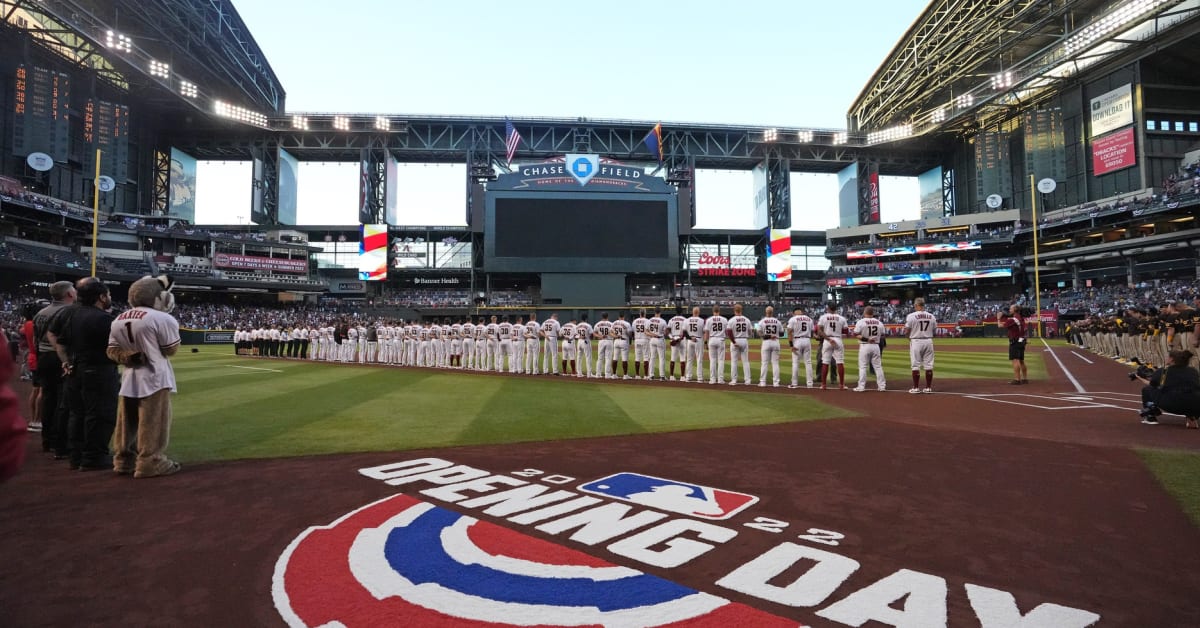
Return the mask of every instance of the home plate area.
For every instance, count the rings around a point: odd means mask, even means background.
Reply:
[[[1042,410],[1083,410],[1116,407],[1108,403],[1089,396],[1053,396],[1033,394],[1012,393],[1010,394],[972,394],[964,395],[965,398],[981,400],[1027,407]]]

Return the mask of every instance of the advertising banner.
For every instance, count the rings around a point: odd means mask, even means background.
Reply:
[[[172,147],[169,182],[169,191],[168,216],[195,224],[196,175],[197,160],[193,157]]]
[[[701,252],[696,265],[697,275],[712,277],[730,277],[734,276],[745,277],[752,277],[756,275],[756,269],[752,267],[731,267],[731,257],[724,255],[713,255],[707,252]]]
[[[469,286],[470,282],[469,276],[439,275],[393,275],[396,284],[402,287],[432,287],[465,288]]]
[[[1136,165],[1136,157],[1134,134],[1133,128],[1127,128],[1102,137],[1095,138],[1092,142],[1094,176],[1099,176]]]
[[[388,225],[384,224],[362,224],[361,229],[359,256],[359,279],[366,281],[382,281],[387,279]]]
[[[768,229],[767,265],[767,280],[774,282],[783,282],[790,281],[792,276],[791,249],[791,231],[787,229]]]
[[[277,208],[279,223],[285,225],[297,225],[298,173],[298,162],[296,158],[284,150],[279,148]]]
[[[767,165],[765,161],[756,165],[753,169],[753,213],[751,219],[751,229],[757,229],[766,228],[768,224],[769,194]]]
[[[899,274],[828,279],[826,283],[828,287],[879,285],[888,284],[917,282],[967,280],[1012,277],[1012,269],[1002,269],[972,270],[926,273],[905,273]]]
[[[284,259],[223,253],[217,253],[213,258],[213,266],[216,268],[242,270],[264,270],[305,274],[308,270],[308,261],[304,259]]]
[[[366,292],[366,284],[364,281],[352,280],[332,280],[329,286],[329,292],[333,294],[360,294]]]
[[[1133,107],[1132,88],[1131,84],[1127,84],[1097,96],[1090,101],[1090,137],[1094,138],[1108,132],[1133,123]]]

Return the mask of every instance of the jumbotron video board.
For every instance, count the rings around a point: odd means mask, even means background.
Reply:
[[[676,272],[679,268],[677,204],[674,189],[661,179],[647,175],[643,169],[600,160],[595,155],[569,155],[560,160],[521,166],[513,173],[504,175],[488,187],[484,227],[485,265],[488,272]]]

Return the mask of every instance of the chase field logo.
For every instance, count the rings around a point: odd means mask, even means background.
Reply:
[[[289,626],[450,626],[454,625],[621,626],[650,626],[680,623],[705,626],[796,626],[791,621],[630,568],[618,566],[583,553],[444,509],[405,495],[394,495],[356,510],[326,526],[311,527],[290,544],[277,563],[272,586],[275,605]]]
[[[581,186],[586,186],[589,181],[599,172],[599,159],[597,155],[591,154],[568,154],[565,159],[568,171],[578,181]]]
[[[618,473],[578,487],[584,492],[611,497],[632,503],[689,516],[713,520],[726,520],[757,502],[758,498],[752,495],[633,473]]]

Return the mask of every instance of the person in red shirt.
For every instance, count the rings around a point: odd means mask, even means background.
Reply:
[[[31,384],[28,402],[30,416],[33,417],[28,426],[29,431],[37,432],[41,431],[41,423],[35,419],[40,416],[41,396],[41,388],[39,379],[36,375],[37,369],[37,354],[33,318],[39,308],[37,304],[29,303],[23,311],[24,322],[21,328],[21,335],[27,348],[26,357],[27,370],[31,375]]]
[[[25,454],[25,442],[27,438],[26,425],[18,410],[18,399],[9,384],[13,374],[13,361],[6,343],[0,343],[0,483],[15,475],[23,463]]]
[[[1010,306],[1008,314],[1001,312],[999,316],[1000,323],[1006,329],[1009,341],[1009,358],[1013,365],[1014,378],[1009,384],[1019,385],[1028,383],[1027,368],[1025,361],[1026,336],[1027,324],[1019,306],[1014,304]]]

